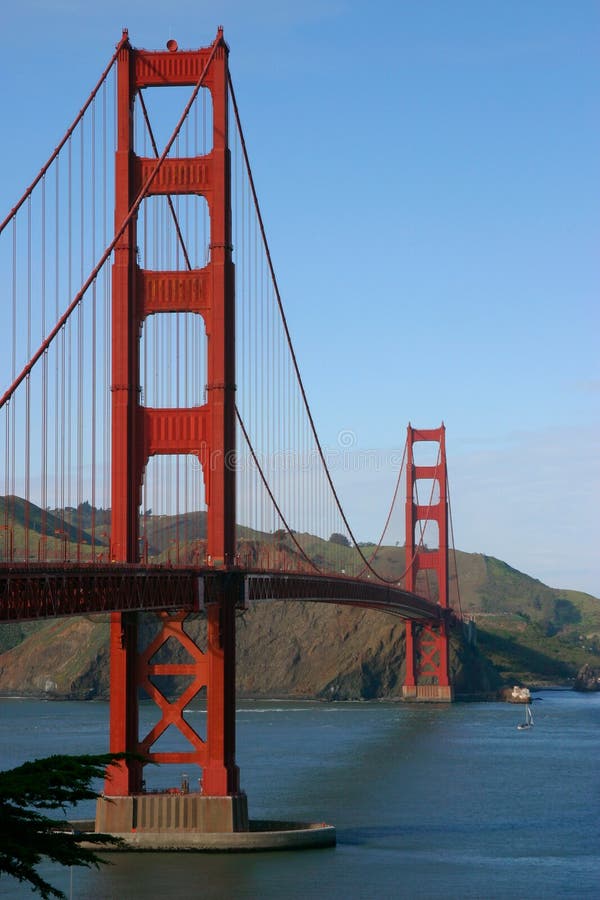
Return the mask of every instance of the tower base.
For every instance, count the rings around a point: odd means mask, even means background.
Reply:
[[[247,800],[245,792],[229,796],[207,796],[199,793],[175,794],[161,793],[116,797],[103,796],[98,799],[96,808],[95,829],[97,833],[119,834],[136,833],[226,833],[245,832],[249,830]]]
[[[454,698],[454,694],[452,686],[448,685],[403,685],[402,690],[402,699],[406,701],[419,702],[453,702]]]

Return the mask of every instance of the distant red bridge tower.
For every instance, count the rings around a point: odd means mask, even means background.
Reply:
[[[417,594],[417,574],[432,572],[437,582],[438,603],[444,609],[448,609],[449,582],[448,577],[448,509],[445,428],[423,430],[412,428],[409,424],[407,432],[406,546],[406,572],[405,588]],[[443,620],[433,625],[424,624],[417,626],[410,620],[406,620],[406,670],[403,692],[404,699],[442,701],[453,700],[453,692],[449,677],[448,624]],[[415,465],[414,444],[418,442],[436,442],[439,447],[436,465]],[[428,549],[415,539],[417,530],[428,522],[436,523],[439,537],[437,549]],[[416,502],[416,489],[419,479],[432,484],[429,503]]]

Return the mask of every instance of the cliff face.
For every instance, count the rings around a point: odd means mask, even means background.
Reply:
[[[404,677],[404,622],[379,612],[318,604],[273,602],[257,605],[237,617],[237,679],[239,696],[258,698],[318,698],[336,700],[354,699],[399,698]],[[86,617],[51,621],[44,624],[15,647],[0,655],[0,693],[4,695],[36,696],[79,699],[108,697],[108,624],[105,617]],[[498,688],[499,680],[493,669],[474,649],[453,638],[451,652],[451,665],[456,691],[468,693],[489,692]],[[205,622],[201,617],[190,621],[188,629],[202,647],[205,637]],[[146,630],[152,627],[152,617],[146,617]],[[175,649],[174,656],[182,659],[182,654]]]
[[[316,697],[328,699],[369,699],[377,697],[399,695],[404,674],[404,624],[393,617],[372,611],[307,603],[290,604],[278,602],[259,605],[241,617],[238,626],[238,679],[240,695],[259,697]]]
[[[88,616],[51,620],[42,624],[39,629],[30,634],[19,644],[0,655],[0,693],[4,695],[38,696],[61,698],[87,699],[103,694],[108,682],[108,622],[97,617]]]

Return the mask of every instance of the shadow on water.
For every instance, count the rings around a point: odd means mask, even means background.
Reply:
[[[443,824],[427,823],[399,824],[393,825],[340,828],[336,830],[338,845],[367,846],[380,841],[389,841],[397,838],[413,840],[425,836],[433,837],[437,835],[444,835],[467,836],[480,826],[476,823],[454,823],[444,822]],[[511,819],[486,824],[486,833],[505,834],[513,833],[516,827],[520,827],[525,823]],[[531,825],[538,824],[532,820]]]

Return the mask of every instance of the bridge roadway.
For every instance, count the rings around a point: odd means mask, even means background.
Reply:
[[[234,569],[223,571],[208,568],[153,566],[137,564],[52,563],[0,564],[0,620],[5,622],[115,611],[165,610],[172,609],[199,611],[225,594],[233,597],[237,608],[246,609],[249,603],[280,600],[322,602],[377,609],[419,622],[439,623],[452,614],[450,610],[397,586],[371,580],[362,580],[345,576],[319,575]]]

